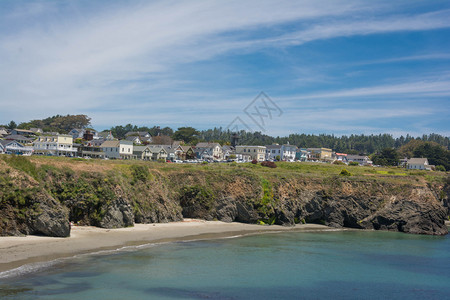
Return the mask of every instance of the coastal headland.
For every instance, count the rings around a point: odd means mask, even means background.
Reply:
[[[449,232],[445,224],[449,214],[450,179],[446,172],[413,171],[400,168],[380,168],[309,163],[277,163],[277,169],[249,163],[209,164],[174,164],[153,162],[112,160],[91,160],[51,157],[23,157],[5,156],[0,161],[0,236],[39,235],[57,237],[67,237],[74,234],[69,223],[84,226],[94,226],[108,229],[130,227],[139,224],[178,222],[187,217],[209,221],[236,222],[251,224],[293,226],[297,224],[319,224],[337,228],[376,229],[419,234],[444,235]]]

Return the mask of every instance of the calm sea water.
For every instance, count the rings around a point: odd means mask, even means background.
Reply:
[[[79,257],[63,261],[49,267],[36,270],[24,275],[0,279],[0,298],[10,299],[409,299],[450,299],[450,237],[421,236],[387,232],[349,231],[334,231],[332,232],[267,234],[206,241],[181,242],[149,246],[137,249]]]

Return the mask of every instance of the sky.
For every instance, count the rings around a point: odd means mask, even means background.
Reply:
[[[13,120],[17,123],[49,117],[58,114],[87,114],[96,130],[103,130],[118,125],[158,126],[176,128],[186,126],[202,129],[220,127],[224,129],[258,131],[275,136],[286,136],[293,133],[346,135],[390,133],[396,137],[408,134],[415,136],[436,133],[450,137],[450,1],[338,1],[284,1],[244,0],[214,1],[136,1],[86,0],[60,1],[0,0],[0,125]]]

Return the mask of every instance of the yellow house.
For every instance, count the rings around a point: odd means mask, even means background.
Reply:
[[[37,140],[33,143],[33,147],[36,154],[42,154],[62,156],[74,156],[78,149],[73,147],[73,137],[70,135],[53,135],[51,136],[39,136]]]
[[[307,148],[307,152],[308,150],[310,153],[310,159],[317,160],[331,160],[332,158],[332,149],[326,148]]]

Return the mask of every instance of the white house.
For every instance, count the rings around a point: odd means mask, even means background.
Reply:
[[[356,162],[360,165],[372,165],[372,161],[370,160],[368,156],[354,155],[347,155],[347,160],[349,163],[352,162]]]
[[[296,157],[297,147],[298,146],[287,144],[282,145],[276,144],[272,144],[274,145],[266,145],[266,159],[271,160],[276,160],[279,155],[279,160],[288,161],[294,161]]]
[[[427,158],[412,158],[408,160],[406,164],[407,168],[407,169],[426,170],[430,170],[432,169],[432,165],[429,165]]]
[[[196,145],[194,151],[196,155],[197,158],[207,158],[220,160],[223,159],[223,153],[221,145],[218,143],[211,143],[201,142]]]
[[[37,140],[34,141],[33,146],[35,153],[51,155],[64,156],[74,156],[77,152],[77,148],[73,147],[73,137],[70,135],[53,135],[49,136],[39,136]]]
[[[9,154],[24,155],[28,156],[32,154],[34,150],[32,147],[27,147],[14,140],[0,140],[0,154]]]

